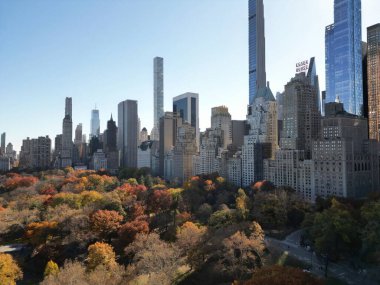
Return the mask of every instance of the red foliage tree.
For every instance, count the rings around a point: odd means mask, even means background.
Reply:
[[[104,210],[99,210],[97,211],[91,215],[90,220],[92,228],[94,232],[98,233],[100,237],[105,238],[111,234],[116,232],[120,228],[120,224],[123,220],[123,216],[121,216],[118,212],[114,211]]]
[[[255,270],[252,279],[245,282],[237,283],[240,285],[302,285],[306,284],[311,285],[321,285],[324,283],[319,279],[315,278],[315,277],[308,273],[304,272],[299,268],[285,267],[278,265],[274,265],[272,266],[268,266]]]
[[[154,190],[149,196],[147,202],[149,212],[150,211],[156,213],[164,211],[169,210],[172,203],[172,197],[170,193],[164,190]]]
[[[19,187],[29,187],[33,185],[39,181],[38,178],[31,176],[23,177],[18,175],[7,179],[4,184],[4,188],[10,191],[11,190],[13,190]]]
[[[149,225],[147,221],[146,220],[145,221],[143,216],[141,216],[141,217],[130,222],[128,222],[121,226],[118,232],[120,245],[124,247],[131,243],[135,240],[136,235],[140,233],[146,234],[149,233]]]

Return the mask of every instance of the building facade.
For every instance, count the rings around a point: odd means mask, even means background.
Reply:
[[[220,107],[216,107],[212,108],[211,113],[212,111],[211,118],[211,128],[214,129],[221,129],[223,132],[223,148],[226,149],[228,145],[232,144],[232,123],[231,116],[229,112],[227,107],[223,106],[218,106]]]
[[[249,133],[244,138],[244,143],[242,147],[242,166],[243,164],[242,182],[243,186],[248,186],[252,183],[263,179],[263,159],[272,158],[278,147],[277,143],[278,139],[278,132],[277,128],[278,124],[277,119],[277,106],[276,101],[268,85],[267,86],[258,90],[258,91],[252,105],[248,106],[247,123],[249,127]]]
[[[133,100],[126,100],[118,104],[118,147],[121,167],[137,167],[137,148],[138,136],[137,138],[138,130],[138,105],[137,101]]]
[[[330,103],[326,105],[326,115],[322,120],[322,130],[320,139],[313,141],[313,159],[315,171],[315,187],[316,195],[324,197],[332,196],[349,197],[359,198],[364,197],[369,193],[378,190],[379,182],[379,147],[377,142],[373,140],[368,140],[368,136],[367,119],[346,113],[341,103]]]
[[[177,128],[177,136],[175,145],[173,151],[173,179],[178,182],[182,183],[188,180],[193,174],[193,157],[197,152],[196,137],[196,133],[194,128],[189,123],[185,123]]]
[[[280,140],[280,145],[281,149],[298,150],[304,150],[306,159],[310,159],[311,157],[312,140],[318,138],[320,129],[320,114],[318,108],[318,95],[317,88],[310,83],[310,79],[303,73],[299,73],[285,85],[285,90],[283,106],[283,125],[282,136]]]
[[[159,175],[163,177],[167,177],[171,175],[165,175],[166,170],[165,161],[167,156],[173,149],[177,140],[177,129],[181,126],[183,121],[181,117],[180,117],[178,113],[169,112],[165,112],[164,116],[160,118],[160,124],[159,131],[160,135],[159,144]]]
[[[369,138],[375,140],[380,141],[380,24],[377,24],[367,28],[367,46],[368,50],[367,55],[367,66],[368,88],[368,112],[369,134]]]
[[[20,168],[27,168],[32,169],[36,168],[45,169],[50,168],[51,164],[51,139],[47,136],[45,137],[39,137],[35,139],[31,139],[28,137],[25,141],[24,139],[21,147],[20,156],[20,160],[19,164]]]

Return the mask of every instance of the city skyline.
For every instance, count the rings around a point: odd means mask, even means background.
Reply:
[[[121,21],[121,12],[115,12],[119,8],[131,13],[146,8],[148,1],[140,4],[127,1],[108,7],[97,1],[89,11],[84,20],[100,15],[99,23],[107,23],[106,27],[101,27],[97,24],[88,24],[74,32],[75,24],[81,23],[80,12],[87,8],[86,1],[79,3],[56,3],[52,5],[41,1],[23,5],[7,1],[0,3],[0,11],[8,11],[0,19],[0,34],[5,43],[0,50],[0,60],[4,67],[0,72],[0,93],[8,108],[0,113],[0,132],[7,132],[7,140],[19,151],[23,138],[49,135],[51,139],[62,132],[62,105],[65,97],[73,97],[73,125],[83,123],[83,133],[89,135],[89,113],[94,103],[98,104],[101,115],[101,133],[106,128],[105,124],[112,113],[116,115],[118,102],[129,99],[139,101],[142,127],[153,128],[152,103],[152,57],[161,56],[166,60],[165,77],[166,98],[163,111],[170,111],[172,98],[188,91],[200,93],[200,128],[204,131],[211,113],[211,108],[220,105],[228,106],[233,119],[244,119],[248,92],[248,26],[247,13],[248,1],[224,1],[199,3],[176,3],[172,1],[165,1],[160,9],[175,7],[179,12],[192,7],[188,13],[196,16],[197,25],[190,21],[177,28],[170,28],[179,15],[170,14],[167,20],[162,18],[162,26],[150,28],[155,32],[161,27],[169,45],[178,42],[175,46],[158,45],[138,53],[137,59],[133,59],[137,44],[154,40],[157,36],[147,37],[148,27],[140,27],[140,33],[128,38],[137,42],[130,51],[117,46],[124,29],[130,32],[133,21],[139,22],[135,17],[111,33],[112,29]],[[265,14],[267,76],[273,92],[282,91],[288,79],[294,75],[296,62],[315,56],[319,74],[321,90],[325,90],[324,69],[324,27],[333,21],[333,5],[327,1],[307,1],[293,0],[292,4],[280,11],[275,4],[264,0]],[[380,4],[373,0],[362,1],[363,22],[362,40],[366,41],[366,28],[378,22],[375,12],[380,9]],[[308,17],[299,12],[306,7],[320,14],[319,21],[305,21]],[[45,25],[54,16],[59,16],[51,25],[33,34],[33,38],[24,34],[32,27],[34,32],[41,25]],[[78,40],[70,43],[63,42],[63,47],[56,48],[60,41],[52,34],[58,31],[63,33],[64,39]],[[284,26],[290,30],[299,29],[297,38],[284,32]],[[279,52],[278,42],[282,50],[290,55],[285,58]],[[65,19],[66,14],[72,16],[73,21],[70,25]],[[117,16],[113,22],[107,17],[113,13]],[[221,47],[229,36],[232,43]],[[194,42],[193,49],[188,50],[188,41]],[[125,67],[114,63],[120,58]],[[215,53],[205,48],[214,49],[217,45],[219,50]],[[211,7],[216,10],[214,15],[209,15]],[[113,38],[113,45],[104,43]],[[37,11],[40,18],[32,20]],[[297,11],[297,20],[291,20]],[[273,31],[282,26],[282,32]],[[103,44],[94,48],[94,42]],[[48,120],[34,114],[43,114]],[[158,17],[157,13],[153,13],[153,20]],[[285,35],[289,41],[281,40]],[[25,19],[16,24],[20,17]],[[45,57],[39,54],[47,51]],[[25,45],[15,47],[20,42]],[[73,72],[74,65],[79,68]],[[230,28],[230,19],[234,23]],[[69,63],[63,62],[69,58]],[[311,47],[316,42],[316,47]]]

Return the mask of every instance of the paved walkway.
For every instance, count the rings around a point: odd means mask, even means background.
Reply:
[[[6,253],[18,251],[22,250],[25,246],[24,244],[10,244],[12,245],[8,245],[0,246],[0,253]]]

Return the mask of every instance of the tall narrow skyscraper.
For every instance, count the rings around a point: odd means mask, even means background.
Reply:
[[[6,138],[6,134],[5,132],[1,134],[1,149],[0,153],[4,154],[5,152]]]
[[[63,120],[62,129],[62,144],[60,165],[63,169],[64,168],[68,166],[72,166],[72,152],[73,148],[72,131],[72,99],[71,97],[67,97],[65,101],[65,116]]]
[[[361,29],[361,0],[334,0],[334,24],[327,26],[325,31],[326,75],[326,90],[327,102],[333,102],[338,98],[344,104],[344,108],[350,113],[358,115],[362,115],[363,111],[363,95],[362,52]]]
[[[94,136],[95,136],[99,137],[100,133],[100,127],[99,110],[95,109],[91,111],[91,127],[90,138]]]
[[[151,133],[151,140],[159,140],[159,122],[160,118],[164,116],[164,106],[163,108],[164,102],[164,63],[163,58],[159,57],[155,57],[153,61],[154,69],[154,104],[153,108],[154,114],[154,124],[153,129]]]
[[[138,105],[137,101],[133,100],[126,100],[118,104],[118,145],[120,161],[120,167],[137,167],[137,149],[138,136],[137,138],[138,130]]]
[[[367,59],[368,95],[368,107],[369,135],[370,139],[375,139],[380,142],[380,23],[367,28],[367,42],[368,46]]]
[[[265,32],[264,11],[264,7],[263,0],[249,0],[249,105],[252,105],[257,92],[261,88],[265,88],[266,86],[265,54]]]

